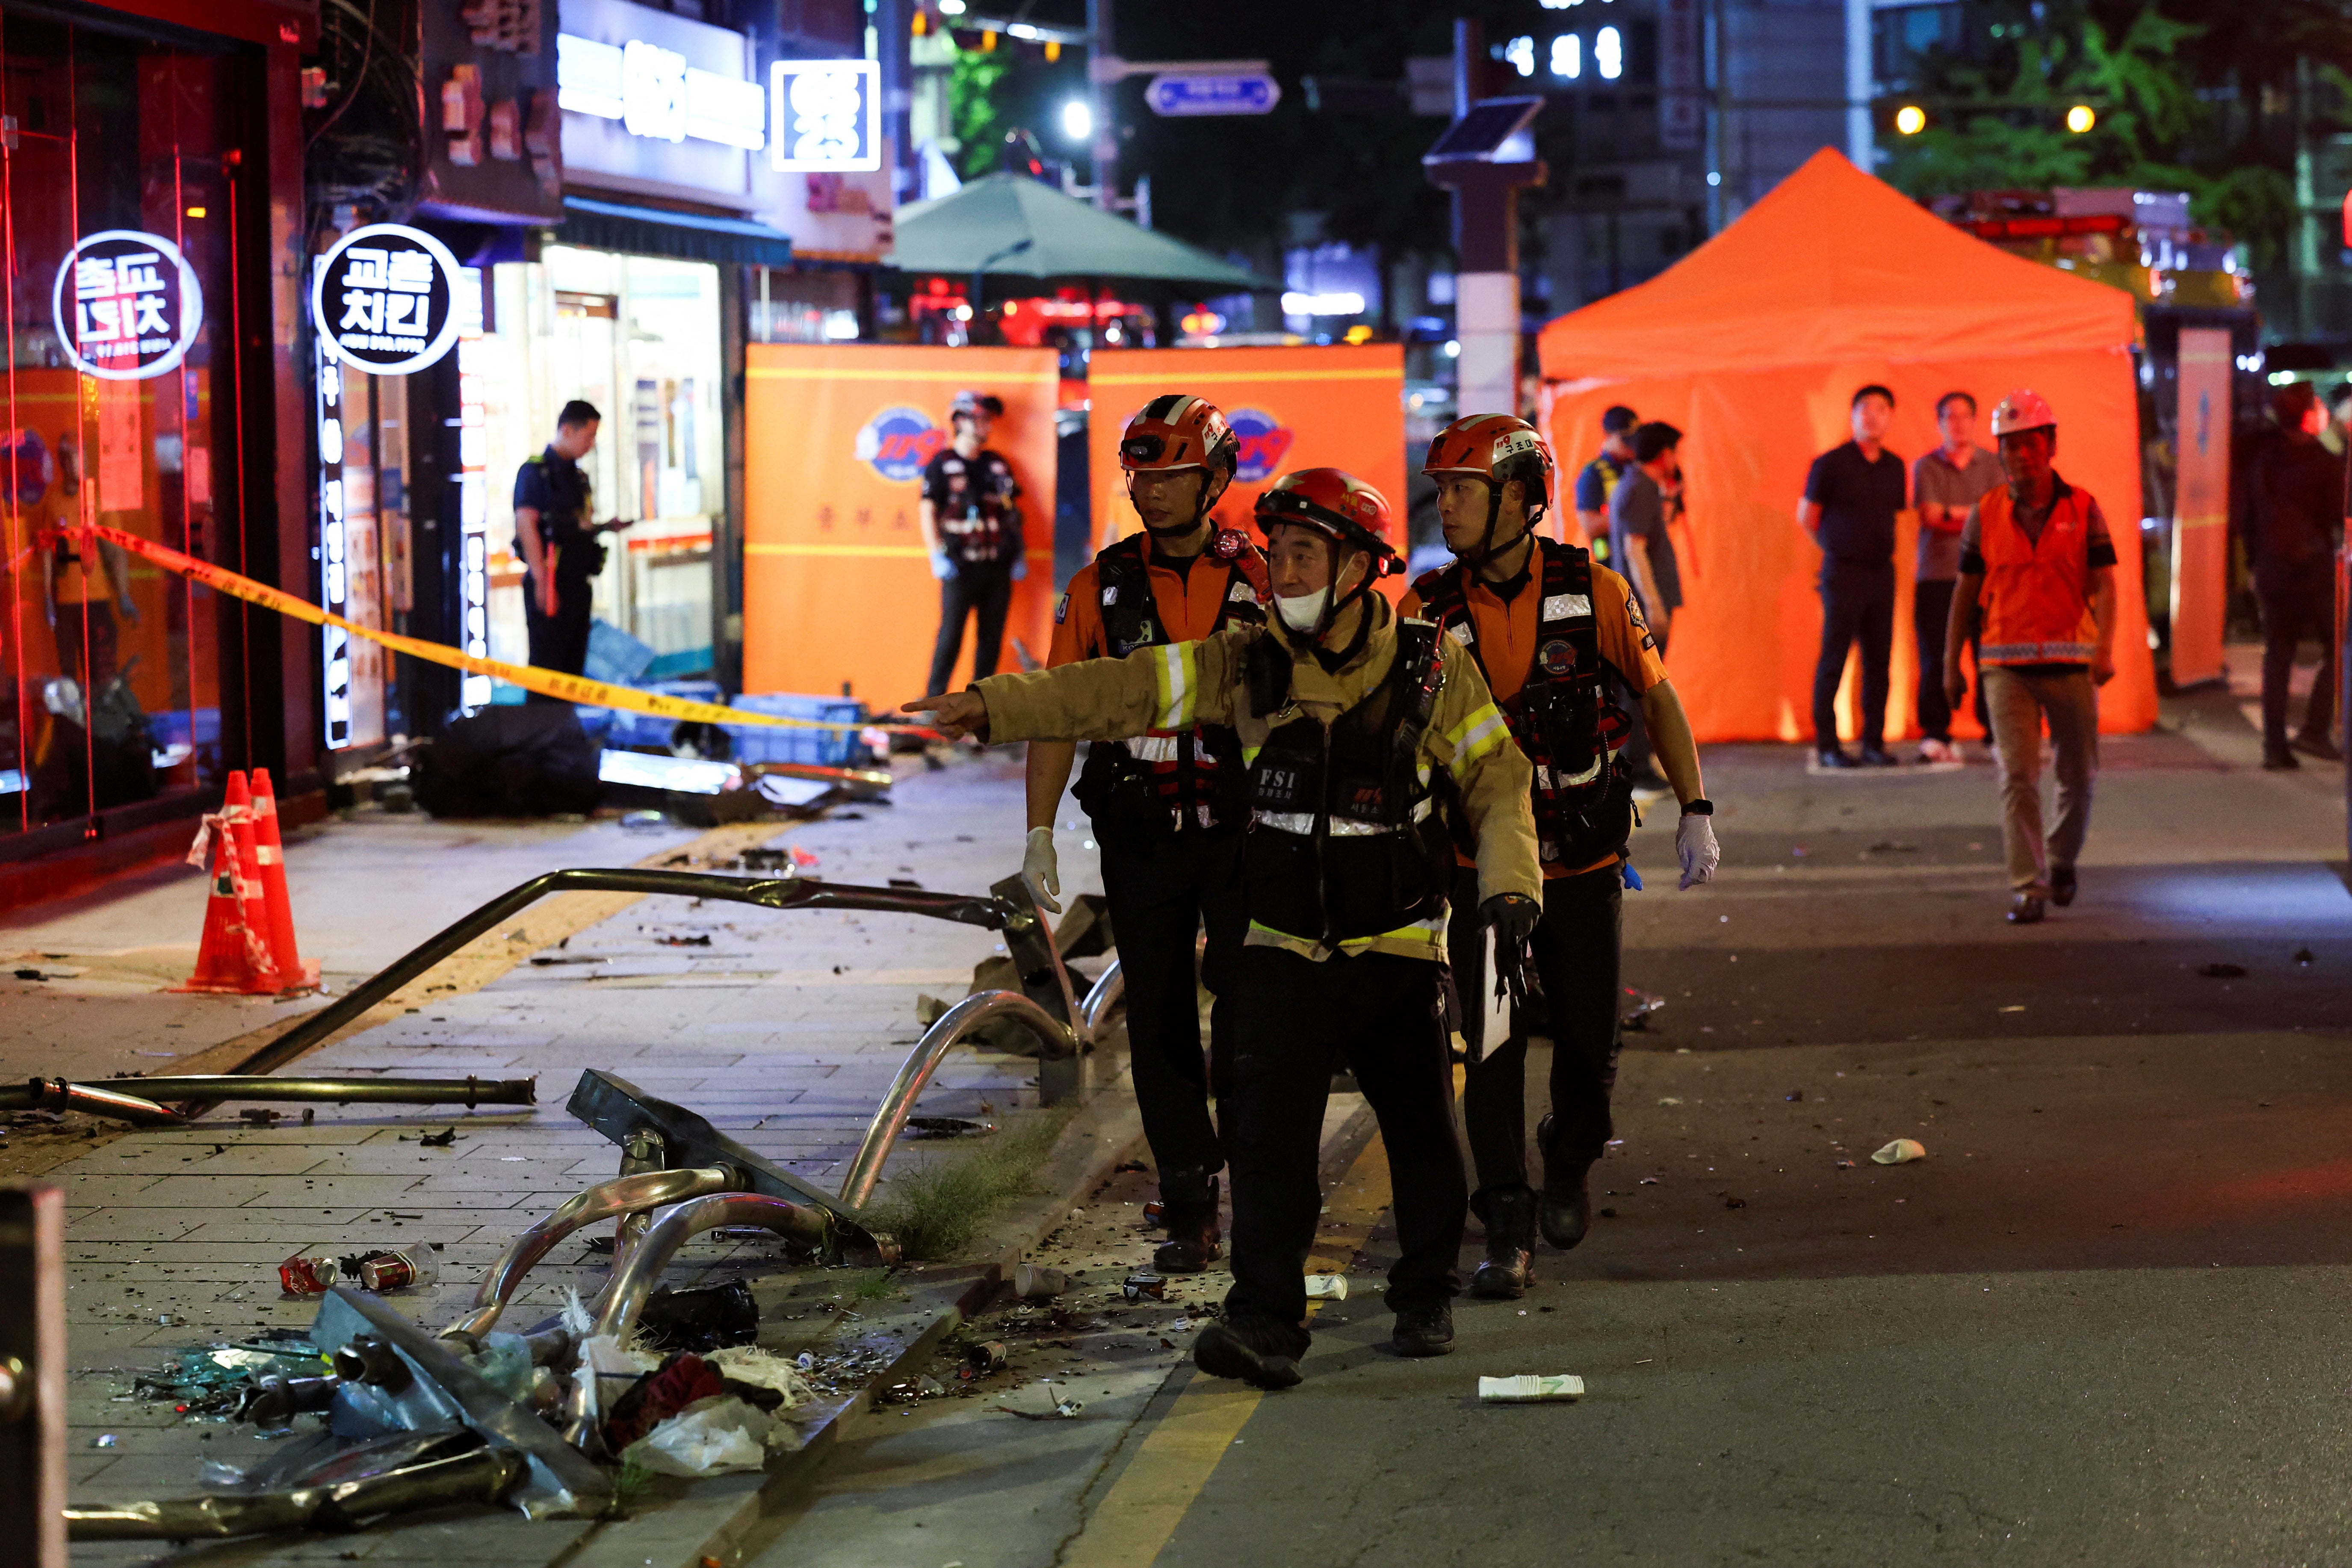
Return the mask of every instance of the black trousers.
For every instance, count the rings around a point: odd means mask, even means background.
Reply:
[[[1243,950],[1230,1146],[1233,1175],[1232,1285],[1225,1316],[1270,1321],[1294,1332],[1298,1352],[1307,1345],[1304,1269],[1315,1242],[1322,1201],[1318,1180],[1319,1136],[1334,1068],[1346,1061],[1375,1113],[1386,1151],[1401,1256],[1390,1272],[1386,1303],[1399,1312],[1445,1301],[1460,1291],[1456,1265],[1465,1226],[1466,1191],[1452,1115],[1452,1089],[1439,966],[1427,961],[1376,952],[1315,962],[1284,949],[1251,945]]]
[[[1866,750],[1882,749],[1889,688],[1895,583],[1894,563],[1864,564],[1829,559],[1824,562],[1819,586],[1823,606],[1822,645],[1814,679],[1812,703],[1816,749],[1825,751],[1839,747],[1835,701],[1851,647],[1860,641],[1862,664],[1861,745]]]
[[[529,663],[533,667],[577,676],[583,674],[593,618],[593,590],[589,581],[556,578],[557,608],[551,616],[540,609],[535,579],[527,573],[522,584],[526,617]],[[562,700],[533,692],[527,695],[530,701]]]
[[[1237,868],[1238,831],[1187,832],[1123,842],[1102,841],[1101,870],[1125,987],[1131,1075],[1149,1146],[1160,1173],[1219,1170],[1226,1162],[1209,1101],[1230,1093],[1241,948],[1246,924]],[[1196,986],[1195,942],[1204,927],[1208,942],[1196,972],[1212,994],[1209,1056],[1203,1062]]]
[[[1598,1159],[1613,1133],[1611,1104],[1619,1058],[1622,870],[1613,865],[1594,871],[1545,880],[1543,914],[1531,941],[1554,1045],[1549,1090],[1553,1124],[1546,1159],[1578,1164]],[[1526,1040],[1484,1041],[1483,969],[1483,922],[1458,916],[1449,934],[1450,956],[1462,1005],[1465,1042],[1475,1059],[1466,1068],[1463,1113],[1480,1192],[1528,1185],[1526,1108]],[[1459,912],[1476,909],[1475,871],[1458,870],[1454,907]]]
[[[1956,580],[1920,580],[1915,583],[1914,619],[1917,668],[1916,709],[1919,725],[1927,738],[1950,742],[1950,724],[1953,714],[1945,691],[1943,677],[1944,657],[1951,604],[1956,593]],[[1972,693],[1974,713],[1988,740],[1992,734],[1980,676]],[[1980,647],[1980,637],[1972,632],[1969,640],[1972,651]]]
[[[2258,580],[2256,584],[2264,635],[2262,695],[2264,744],[2273,752],[2287,749],[2291,678],[2299,643],[2306,637],[2319,642],[2320,656],[2300,732],[2321,739],[2329,735],[2334,717],[2336,678],[2334,664],[2334,588],[2332,562],[2324,556],[2279,583]]]
[[[975,680],[996,673],[1013,586],[1011,562],[959,564],[954,574],[941,582],[941,617],[927,690],[933,693],[945,691],[961,652],[966,617],[977,615],[972,674]]]

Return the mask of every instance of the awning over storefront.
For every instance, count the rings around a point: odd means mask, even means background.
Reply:
[[[555,244],[717,263],[783,267],[793,264],[792,237],[782,231],[751,220],[684,213],[565,195],[566,219],[551,235]]]

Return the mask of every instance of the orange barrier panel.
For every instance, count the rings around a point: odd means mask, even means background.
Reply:
[[[1043,659],[1052,626],[1057,354],[1051,349],[748,344],[746,350],[743,686],[747,692],[855,693],[879,709],[921,694],[940,620],[940,593],[923,548],[918,521],[920,468],[948,440],[948,403],[961,389],[992,393],[1006,405],[988,444],[1010,461],[1021,488],[1029,577],[1015,588],[1000,668],[1018,668],[1015,637]],[[954,686],[969,679],[973,627],[968,625]]]
[[[1205,397],[1224,412],[1241,440],[1240,469],[1214,514],[1228,526],[1247,529],[1255,498],[1282,473],[1308,467],[1341,467],[1375,486],[1389,499],[1400,530],[1403,524],[1406,480],[1402,395],[1403,354],[1401,344],[1355,346],[1243,347],[1203,349],[1097,350],[1090,359],[1089,467],[1093,548],[1098,549],[1139,528],[1118,464],[1117,445],[1126,422],[1156,395],[1178,391]]]
[[[1619,402],[1684,430],[1686,519],[1675,531],[1686,603],[1675,618],[1666,664],[1700,741],[1811,741],[1811,686],[1820,637],[1819,552],[1793,519],[1812,457],[1849,439],[1849,398],[1864,384],[1885,384],[1898,400],[1887,446],[1909,462],[1937,445],[1933,404],[1947,390],[1966,390],[1979,401],[1982,439],[1996,401],[2021,385],[2042,394],[2059,417],[2058,472],[2098,499],[2117,548],[2116,679],[2101,691],[2101,727],[2109,733],[2147,731],[2158,715],[2142,577],[2137,400],[2128,348],[2136,331],[2130,295],[2005,253],[1960,232],[1825,149],[1723,232],[1657,278],[1549,323],[1540,337],[1544,374],[1552,384],[1549,424],[1566,486],[1598,450],[1602,410]],[[1905,513],[1896,544],[1897,599],[1887,738],[1916,734],[1912,609],[1917,521]],[[1853,735],[1858,658],[1851,658],[1840,704],[1842,734]],[[1954,733],[1981,733],[1965,710]]]
[[[2225,329],[2182,327],[2179,343],[2176,502],[2171,551],[2169,672],[2174,684],[2184,688],[2226,677],[2223,649],[2230,561],[2228,527],[2233,365],[2231,333]]]

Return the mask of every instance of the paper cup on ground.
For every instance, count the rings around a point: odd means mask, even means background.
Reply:
[[[1344,1300],[1348,1294],[1348,1283],[1345,1275],[1307,1275],[1306,1279],[1306,1293],[1309,1300]]]
[[[1013,1288],[1015,1295],[1027,1300],[1046,1300],[1058,1296],[1067,1289],[1067,1278],[1062,1270],[1029,1263],[1016,1265],[1013,1277]]]
[[[1477,1395],[1482,1402],[1502,1403],[1575,1402],[1586,1393],[1583,1378],[1575,1374],[1522,1374],[1505,1378],[1480,1377]]]

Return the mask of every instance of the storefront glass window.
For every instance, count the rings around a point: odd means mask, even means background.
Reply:
[[[719,272],[711,264],[551,246],[538,263],[499,264],[488,286],[492,304],[479,354],[488,468],[492,657],[521,663],[527,655],[520,561],[514,557],[510,483],[517,467],[548,443],[563,404],[583,398],[604,414],[598,444],[587,461],[596,518],[630,520],[634,527],[607,538],[609,558],[593,590],[596,616],[652,651],[649,679],[699,675],[711,666],[712,533],[715,516],[724,504]]]
[[[0,833],[17,833],[220,782],[222,698],[216,616],[242,611],[114,543],[95,543],[76,530],[99,523],[236,568],[242,476],[226,380],[215,387],[234,294],[231,192],[221,160],[228,61],[36,16],[0,9],[0,205],[7,214],[0,276],[6,308],[0,394],[0,542],[5,543],[6,616],[0,623]]]

